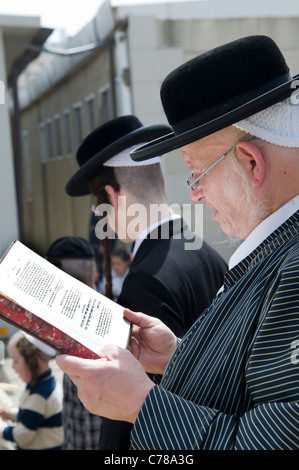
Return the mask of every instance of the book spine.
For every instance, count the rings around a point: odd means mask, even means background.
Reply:
[[[0,316],[3,320],[43,342],[60,353],[76,356],[89,359],[99,359],[98,355],[59,329],[10,300],[0,293]]]

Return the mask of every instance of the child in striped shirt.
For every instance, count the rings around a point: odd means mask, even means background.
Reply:
[[[19,376],[27,385],[21,398],[18,412],[15,417],[12,412],[8,410],[1,413],[2,419],[17,420],[15,424],[7,426],[5,422],[0,419],[0,436],[6,440],[14,442],[19,450],[27,449],[34,450],[38,450],[61,449],[63,441],[62,412],[62,398],[57,391],[55,378],[49,366],[49,362],[55,353],[53,350],[34,338],[19,332],[10,339],[8,346],[8,352],[13,362],[12,366]]]

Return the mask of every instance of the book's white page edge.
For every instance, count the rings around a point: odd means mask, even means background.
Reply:
[[[59,269],[18,241],[15,241],[5,253],[0,262],[0,291],[27,310],[68,334],[81,343],[96,353],[103,344],[111,343],[126,348],[128,343],[130,324],[123,317],[123,307],[112,301],[93,289]],[[38,300],[15,286],[15,279],[19,279],[16,273],[16,269],[23,269],[28,260],[47,272],[53,279],[43,301]],[[80,296],[80,308],[75,309],[74,317],[70,319],[61,313],[61,304],[63,297],[71,290]],[[98,322],[98,313],[105,308],[110,327],[108,332],[104,337],[99,334]],[[59,290],[52,305],[50,301],[53,291],[59,282],[63,285]],[[87,316],[91,313],[89,324],[80,326],[83,322],[83,311],[87,312]],[[103,324],[100,330],[103,335]],[[88,302],[90,302],[90,308],[88,311]],[[12,279],[12,272],[15,273]]]

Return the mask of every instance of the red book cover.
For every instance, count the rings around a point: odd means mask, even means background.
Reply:
[[[0,316],[3,320],[21,330],[38,339],[59,352],[84,358],[91,359],[99,359],[98,355],[59,329],[10,300],[0,293]]]

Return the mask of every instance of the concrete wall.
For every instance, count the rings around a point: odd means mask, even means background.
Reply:
[[[0,231],[0,258],[12,241],[18,238],[19,234],[18,224],[16,194],[15,190],[13,158],[12,146],[10,128],[9,101],[7,90],[3,35],[0,28],[0,76],[1,84],[0,119],[1,139],[0,150],[1,148],[0,163],[0,186],[1,190],[0,197],[0,212],[1,216]]]
[[[60,236],[75,235],[88,238],[90,212],[90,197],[71,198],[65,192],[65,186],[70,177],[77,171],[78,167],[75,156],[79,143],[93,128],[101,123],[102,117],[102,108],[101,97],[103,91],[109,90],[110,75],[109,68],[109,57],[107,52],[95,53],[94,55],[53,87],[43,96],[22,112],[23,162],[23,208],[25,243],[32,248],[43,254],[51,243]],[[57,150],[57,141],[55,133],[56,119],[60,118],[61,149]],[[48,123],[51,124],[53,154],[49,157],[48,150]],[[69,114],[70,130],[70,149],[68,145],[65,118],[65,114]],[[77,111],[81,113],[82,129],[79,137],[76,122]],[[93,101],[93,122],[90,128],[89,119],[89,104]],[[44,139],[44,155],[41,146],[41,138]],[[110,105],[110,119],[113,111]]]

